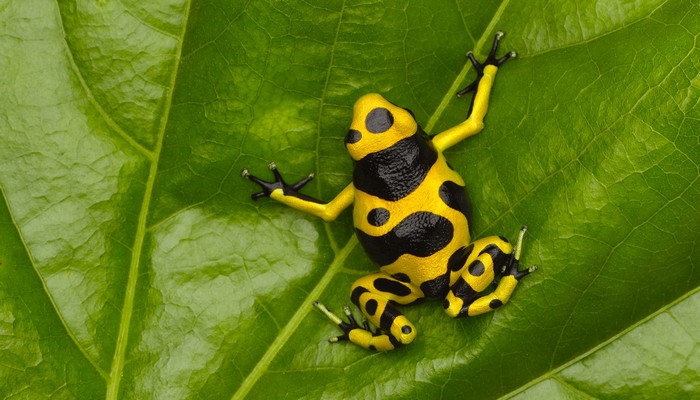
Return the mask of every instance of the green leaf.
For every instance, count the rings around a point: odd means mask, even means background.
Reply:
[[[252,1],[25,0],[0,3],[0,332],[0,396],[7,398],[489,398],[694,397],[698,395],[700,186],[700,58],[698,52],[700,17],[698,0],[563,2]],[[250,201],[256,188],[238,175],[245,166],[261,176],[273,159],[290,181],[317,172],[306,193],[330,201],[351,179],[352,164],[342,145],[356,97],[374,91],[413,111],[426,130],[434,134],[463,121],[469,102],[453,95],[474,77],[464,53],[472,49],[482,59],[496,30],[506,30],[502,51],[517,50],[520,56],[499,69],[485,130],[445,154],[466,180],[475,209],[474,237],[498,234],[514,238],[521,224],[529,225],[522,262],[541,269],[521,282],[510,303],[491,315],[452,321],[434,300],[403,309],[420,331],[414,344],[380,355],[346,344],[327,344],[340,331],[310,306],[317,298],[336,311],[346,304],[352,281],[375,270],[356,242],[349,212],[328,224],[271,201]]]

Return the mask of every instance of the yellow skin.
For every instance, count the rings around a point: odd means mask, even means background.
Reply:
[[[443,151],[482,130],[491,91],[498,67],[490,64],[482,65],[473,61],[476,67],[482,68],[470,114],[465,121],[424,141],[435,158],[415,188],[396,199],[390,199],[358,189],[354,180],[332,200],[324,204],[295,192],[312,177],[292,186],[285,185],[275,168],[271,166],[282,186],[262,181],[244,171],[244,176],[269,189],[265,194],[254,195],[254,199],[266,195],[283,204],[329,221],[335,220],[342,211],[354,204],[353,219],[358,235],[369,254],[383,259],[385,251],[395,251],[395,248],[381,248],[382,242],[376,238],[388,237],[402,228],[410,235],[415,231],[418,243],[380,265],[380,272],[359,278],[352,286],[351,299],[358,305],[368,322],[382,330],[376,333],[357,324],[347,307],[345,313],[350,322],[343,321],[318,302],[314,304],[346,333],[330,341],[348,340],[362,347],[382,351],[390,350],[413,341],[417,332],[412,323],[395,308],[393,304],[409,304],[425,297],[444,297],[444,311],[451,317],[475,316],[495,309],[509,300],[520,278],[536,269],[517,270],[524,227],[521,232],[515,247],[502,237],[492,236],[471,242],[467,212],[447,203],[439,194],[442,184],[448,181],[462,188],[465,182],[446,162]],[[355,102],[350,132],[355,134],[354,139],[345,141],[349,154],[358,164],[372,155],[388,149],[397,149],[397,143],[414,137],[420,129],[410,112],[389,102],[375,93],[363,96]],[[421,231],[427,223],[405,224],[416,212],[430,215],[452,227],[452,234],[437,233],[446,239],[438,245],[431,242],[432,231]],[[379,109],[391,117],[378,134],[369,122],[371,113]],[[431,249],[429,255],[409,254],[424,243]],[[387,217],[379,223],[368,217],[380,208]],[[493,57],[499,36],[497,36],[489,59],[498,66],[514,53],[496,61]],[[496,289],[482,296],[495,280],[499,280]],[[362,240],[366,236],[367,246]]]

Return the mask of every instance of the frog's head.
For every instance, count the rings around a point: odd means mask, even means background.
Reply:
[[[399,107],[388,101],[378,94],[371,93],[358,98],[354,106],[352,123],[345,141],[346,147],[352,158],[357,161],[361,159],[368,154],[387,149],[399,141],[415,134],[417,130],[417,124],[412,114],[409,110]]]

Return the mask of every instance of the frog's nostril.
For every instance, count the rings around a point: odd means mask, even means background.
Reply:
[[[345,142],[347,144],[353,144],[358,142],[361,140],[362,136],[361,132],[353,129],[350,129],[346,137]]]

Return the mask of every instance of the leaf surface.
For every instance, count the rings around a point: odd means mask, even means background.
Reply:
[[[250,2],[25,0],[0,4],[0,256],[0,395],[7,398],[490,398],[693,397],[698,395],[700,186],[700,58],[698,1],[499,2],[301,1]],[[483,59],[496,30],[507,30],[501,51],[518,50],[519,56],[499,69],[484,132],[448,150],[447,159],[464,177],[475,207],[474,237],[500,234],[514,239],[520,225],[529,225],[522,262],[541,269],[521,282],[510,303],[493,314],[453,321],[442,312],[440,301],[403,308],[420,332],[412,345],[380,355],[345,344],[330,345],[324,340],[340,332],[310,305],[319,299],[336,311],[346,304],[352,281],[375,270],[356,242],[348,211],[330,225],[270,201],[250,201],[256,188],[238,175],[244,167],[264,177],[267,162],[274,161],[290,181],[314,171],[317,177],[304,192],[329,201],[351,180],[352,164],[342,145],[356,97],[374,91],[411,110],[429,133],[437,133],[463,121],[469,102],[453,95],[474,77],[463,52],[472,50]]]

